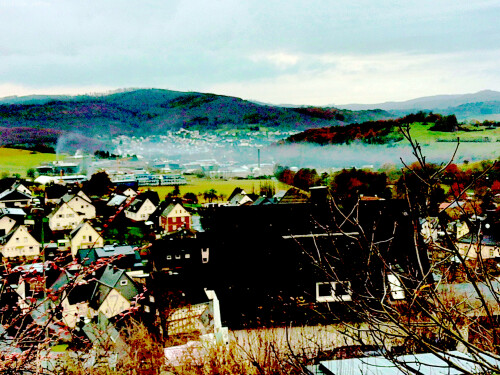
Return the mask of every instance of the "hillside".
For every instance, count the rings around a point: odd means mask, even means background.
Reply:
[[[131,135],[141,135],[162,134],[167,131],[182,128],[193,130],[213,130],[229,128],[255,127],[278,128],[282,130],[314,128],[335,125],[341,125],[351,122],[390,118],[390,114],[382,110],[368,111],[339,110],[332,108],[287,108],[258,104],[233,97],[211,94],[153,89],[142,89],[97,96],[58,97],[36,96],[22,98],[14,97],[0,99],[0,128],[18,128],[51,129],[51,131],[66,133],[73,132],[84,134],[88,136],[103,134],[116,135],[120,134]]]
[[[388,102],[372,104],[351,104],[337,106],[340,108],[354,110],[360,110],[381,109],[392,113],[398,116],[422,110],[430,110],[444,114],[455,114],[459,120],[484,119],[488,118],[495,119],[500,115],[500,92],[489,90],[484,90],[476,93],[459,95],[440,95],[423,97],[401,102]]]

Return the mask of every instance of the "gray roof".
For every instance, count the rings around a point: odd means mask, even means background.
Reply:
[[[0,216],[8,215],[15,216],[26,216],[26,214],[23,209],[19,208],[0,208]]]
[[[117,194],[107,202],[107,206],[119,206],[124,202],[127,200],[127,196]]]
[[[102,258],[122,255],[123,256],[130,255],[134,255],[135,257],[135,251],[133,247],[129,245],[116,245],[118,246],[112,245],[106,245],[102,248],[95,248],[96,253],[98,257],[98,258]]]
[[[409,373],[416,373],[430,375],[439,375],[443,374],[452,375],[456,375],[470,373],[482,373],[486,371],[477,364],[477,359],[470,355],[456,351],[451,351],[434,354],[430,353],[413,354],[396,357],[393,361],[380,356],[326,361],[321,361],[319,365],[307,367],[313,374],[332,375],[352,374],[383,375],[403,375]],[[500,363],[491,356],[482,354],[482,360],[492,366],[498,368]],[[448,361],[456,365],[456,367],[451,367]],[[402,368],[404,366],[410,368],[411,370]],[[400,363],[399,367],[396,363]]]
[[[74,237],[80,230],[84,225],[86,222],[87,221],[82,221],[76,228],[71,231],[69,235],[70,239]]]

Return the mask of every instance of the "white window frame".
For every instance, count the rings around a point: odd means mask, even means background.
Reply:
[[[350,281],[339,281],[335,282],[316,282],[316,302],[339,302],[352,301],[352,294]],[[345,284],[344,288],[348,291],[348,294],[336,295],[335,292],[339,284]],[[331,295],[320,295],[320,288],[325,285],[330,285]]]
[[[396,274],[392,273],[388,273],[387,276],[387,280],[388,286],[390,293],[391,298],[394,300],[401,300],[405,299],[405,292],[402,284],[401,281]]]

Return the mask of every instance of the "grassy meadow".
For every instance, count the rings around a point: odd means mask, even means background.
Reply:
[[[468,130],[460,130],[456,132],[451,132],[433,131],[429,130],[434,124],[413,123],[411,126],[411,135],[421,143],[431,143],[441,141],[455,141],[459,137],[461,141],[467,142],[478,141],[482,140],[484,137],[488,137],[491,143],[492,142],[500,141],[500,128],[498,127],[491,129],[487,129],[483,127],[475,127],[471,125],[467,125],[464,127]]]
[[[239,187],[243,189],[248,193],[259,193],[260,186],[265,184],[272,183],[276,191],[283,190],[287,190],[289,186],[278,181],[268,180],[246,180],[230,179],[226,180],[198,178],[194,176],[186,176],[188,184],[179,186],[181,195],[190,192],[197,194],[201,194],[211,189],[215,189],[218,196],[223,195],[227,199],[234,189],[234,188]],[[141,190],[150,189],[157,192],[162,200],[166,195],[174,190],[174,186],[153,186],[149,187],[142,187]],[[199,195],[200,202],[204,202],[203,197]]]
[[[45,153],[41,153],[25,150],[0,147],[0,176],[13,176],[14,174],[18,174],[22,177],[26,177],[27,170],[30,168],[35,168],[44,162],[49,162],[57,160],[59,157],[55,154]]]

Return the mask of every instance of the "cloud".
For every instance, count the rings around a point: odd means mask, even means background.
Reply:
[[[215,92],[273,103],[329,105],[333,104],[345,104],[354,102],[371,103],[393,100],[404,100],[426,95],[473,92],[486,88],[500,88],[500,73],[496,68],[500,54],[500,50],[494,51],[477,51],[473,53],[418,54],[396,53],[365,55],[304,55],[297,59],[300,63],[295,66],[296,70],[267,79],[247,81],[227,82],[214,85],[208,89]]]
[[[316,104],[335,102],[400,99],[412,97],[414,93],[430,94],[458,88],[460,92],[486,88],[499,89],[498,78],[479,58],[487,51],[500,44],[500,36],[497,25],[500,12],[498,1],[479,1],[451,0],[396,3],[392,0],[371,0],[326,2],[321,0],[255,1],[220,0],[211,2],[199,0],[90,1],[44,0],[37,1],[17,0],[0,2],[0,84],[4,84],[0,95],[10,95],[7,85],[52,91],[56,88],[84,88],[157,87],[198,91],[223,89],[225,93],[264,101],[297,103],[301,100]],[[464,68],[444,57],[450,55],[468,59]],[[396,83],[403,79],[410,79],[406,85]],[[474,64],[471,57],[478,51],[478,58]],[[448,80],[456,74],[456,85]],[[381,78],[366,77],[381,73]],[[488,65],[493,60],[486,56]],[[427,90],[420,89],[425,83]]]

